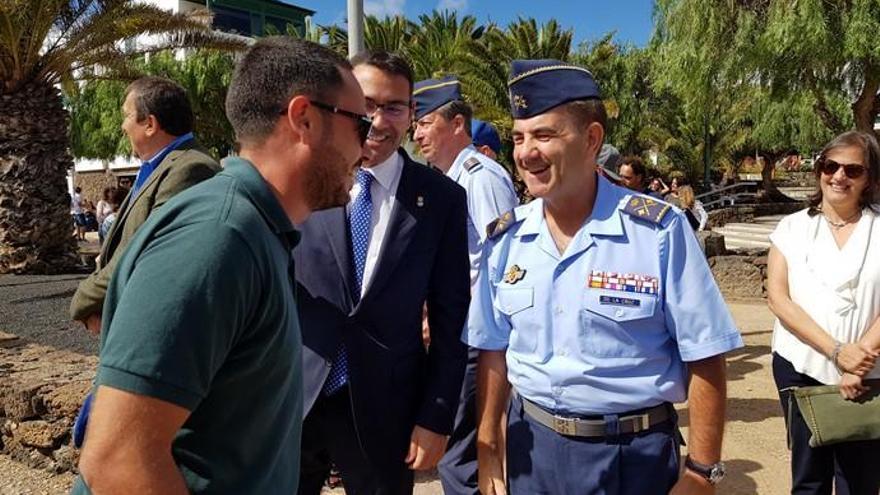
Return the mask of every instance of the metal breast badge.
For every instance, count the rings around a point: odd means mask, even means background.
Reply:
[[[505,274],[504,278],[504,282],[512,285],[523,279],[526,273],[526,270],[522,269],[517,265],[512,265]]]

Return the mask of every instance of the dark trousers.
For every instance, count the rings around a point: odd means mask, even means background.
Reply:
[[[774,353],[772,362],[773,372],[787,426],[791,451],[792,495],[832,495],[832,484],[836,485],[836,495],[877,495],[880,491],[880,441],[850,442],[815,448],[809,445],[811,433],[790,391],[783,390],[790,387],[823,385],[809,376],[797,372],[789,361]]]
[[[666,495],[678,479],[680,437],[675,419],[656,425],[645,431],[635,434],[620,434],[594,438],[572,437],[562,435],[539,423],[524,413],[521,397],[514,396],[509,409],[507,447],[508,488],[510,495]],[[616,431],[617,414],[605,418],[610,431]]]
[[[476,373],[479,350],[471,348],[468,355],[468,361],[453,430],[448,443],[447,451],[438,465],[439,475],[443,489],[444,495],[478,495],[477,458],[476,443]]]
[[[320,396],[304,421],[303,428],[300,483],[298,495],[318,495],[330,471],[331,463],[336,465],[341,474],[346,494],[355,495],[412,495],[414,483],[413,472],[407,468],[401,459],[400,468],[393,470],[386,468],[380,471],[362,449],[355,427],[349,390],[347,385],[329,397]]]

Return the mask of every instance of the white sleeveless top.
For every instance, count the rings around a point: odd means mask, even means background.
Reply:
[[[788,268],[789,295],[815,322],[835,339],[844,343],[856,343],[880,314],[880,219],[869,209],[864,210],[862,216],[844,247],[839,249],[834,239],[830,226],[821,214],[810,217],[805,209],[784,218],[770,236],[771,243],[785,256]],[[774,326],[772,349],[793,364],[794,369],[825,384],[837,384],[841,379],[833,363],[825,356],[797,338],[777,319]],[[880,366],[876,366],[866,378],[880,378]]]

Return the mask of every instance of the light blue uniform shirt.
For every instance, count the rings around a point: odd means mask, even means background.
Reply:
[[[463,339],[472,347],[489,350],[507,350],[508,380],[520,395],[552,411],[573,414],[617,414],[669,402],[683,402],[686,398],[686,362],[708,358],[743,346],[741,339],[690,226],[678,210],[670,210],[657,222],[640,218],[624,211],[628,201],[640,198],[600,177],[593,212],[571,241],[564,254],[560,255],[546,225],[541,199],[516,208],[512,227],[487,241]],[[618,283],[629,284],[632,291],[608,288]],[[591,276],[600,287],[591,287]]]
[[[468,206],[468,247],[471,266],[471,280],[472,286],[475,281],[479,264],[482,246],[487,236],[485,227],[503,213],[511,210],[519,203],[509,174],[502,165],[476,150],[472,144],[459,153],[446,175],[463,187],[466,191]],[[472,157],[480,163],[473,165],[466,165]]]

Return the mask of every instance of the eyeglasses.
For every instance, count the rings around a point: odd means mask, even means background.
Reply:
[[[384,117],[388,118],[390,120],[402,121],[409,118],[410,105],[402,102],[393,102],[382,104],[377,103],[367,98],[366,105],[367,114],[372,117],[378,112],[381,111]]]
[[[318,101],[310,101],[311,104],[320,109],[352,119],[356,122],[359,140],[362,146],[365,142],[372,126],[372,120],[367,116],[346,110]],[[284,108],[279,111],[279,115],[287,115],[288,108]]]
[[[860,164],[842,164],[826,158],[821,158],[817,163],[817,169],[826,175],[833,175],[842,167],[847,178],[852,179],[858,179],[866,172],[867,168]]]

